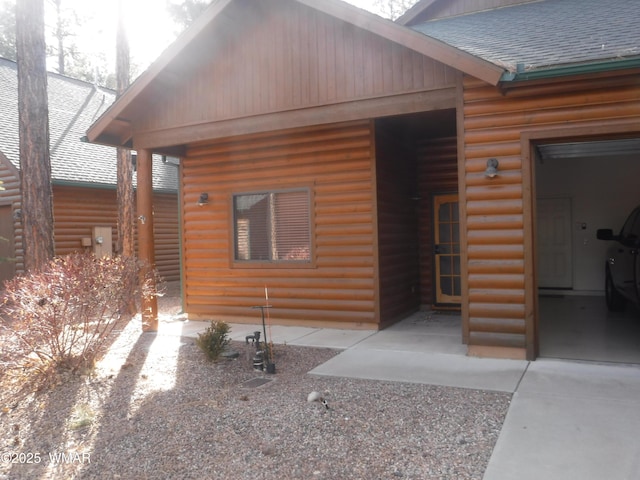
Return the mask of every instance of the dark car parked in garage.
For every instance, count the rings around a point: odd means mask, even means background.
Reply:
[[[640,205],[632,211],[618,235],[614,235],[612,229],[598,229],[597,238],[601,240],[609,240],[614,242],[607,251],[607,256],[605,266],[605,290],[607,306],[611,311],[619,311],[623,310],[628,300],[640,307]]]

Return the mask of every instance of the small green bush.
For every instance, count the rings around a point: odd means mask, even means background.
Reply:
[[[196,340],[196,344],[206,355],[210,361],[217,361],[218,359],[230,342],[228,335],[230,328],[228,324],[223,321],[218,321],[212,320],[210,326],[202,333],[198,334],[198,338]]]

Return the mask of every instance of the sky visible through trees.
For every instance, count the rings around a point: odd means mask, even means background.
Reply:
[[[117,2],[103,2],[96,0],[45,0],[45,25],[47,40],[47,68],[51,71],[59,72],[59,35],[63,36],[63,47],[65,54],[65,75],[115,88],[115,45],[118,9]],[[124,2],[125,8],[125,22],[131,53],[131,73],[134,78],[147,68],[178,35],[183,27],[169,12],[168,6],[186,3],[209,3],[210,0],[128,0]],[[10,54],[15,47],[12,42],[14,16],[12,10],[17,0],[0,0],[0,56],[16,59]],[[388,18],[397,16],[417,1],[415,0],[345,0],[356,6]],[[60,17],[56,12],[59,5]]]

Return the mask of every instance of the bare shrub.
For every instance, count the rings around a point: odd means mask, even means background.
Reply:
[[[137,259],[118,256],[98,258],[90,253],[78,253],[53,259],[43,270],[17,277],[6,284],[4,314],[10,316],[3,323],[21,352],[11,360],[22,368],[32,367],[43,372],[52,367],[73,371],[90,368],[103,352],[114,329],[124,326],[133,316],[136,299],[157,294],[150,289],[153,284],[149,277],[141,278],[142,264]]]

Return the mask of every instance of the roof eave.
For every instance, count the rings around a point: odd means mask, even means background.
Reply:
[[[338,0],[294,0],[311,8],[322,12],[399,44],[463,72],[472,75],[496,86],[504,73],[504,69],[433,38],[422,34],[371,13]],[[128,121],[123,114],[132,103],[161,73],[233,0],[214,0],[207,10],[131,85],[87,131],[88,142],[116,146],[131,146],[129,132],[116,135],[108,128],[115,123],[122,123]]]
[[[541,80],[580,75],[594,74],[618,70],[640,68],[640,57],[620,59],[613,59],[602,61],[552,67],[548,68],[521,72],[505,72],[500,79],[500,83],[505,86],[519,82]]]
[[[191,27],[185,30],[160,56],[150,67],[137,78],[134,82],[103,114],[87,131],[87,140],[92,143],[100,143],[115,146],[125,146],[129,139],[125,139],[122,143],[117,142],[116,138],[105,132],[111,123],[127,121],[120,116],[123,112],[143,90],[147,88],[152,82],[209,24],[216,17],[234,0],[213,0],[210,5],[196,20]]]
[[[439,0],[420,0],[415,4],[395,21],[397,24],[405,26],[409,24]]]

